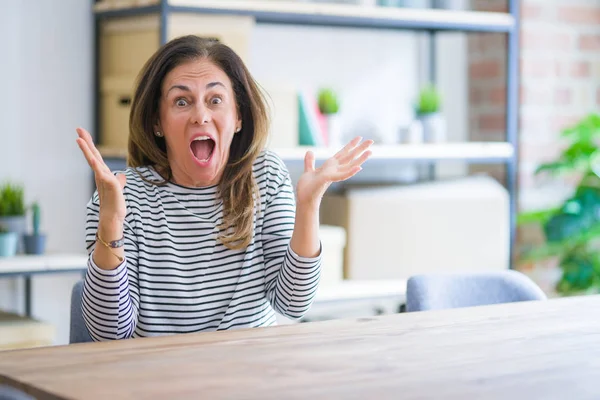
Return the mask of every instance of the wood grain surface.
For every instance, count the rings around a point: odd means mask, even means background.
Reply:
[[[172,336],[0,352],[0,382],[17,387],[40,398],[61,399],[312,399],[596,399],[600,398],[600,297],[591,296],[430,312],[402,314],[350,320],[341,320],[245,330]]]

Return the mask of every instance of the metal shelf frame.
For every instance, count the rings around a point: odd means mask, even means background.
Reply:
[[[404,9],[385,7],[367,7],[333,4],[328,5],[307,3],[299,3],[294,5],[269,1],[260,1],[249,3],[239,0],[155,0],[148,5],[135,7],[101,7],[97,4],[94,8],[95,49],[94,54],[94,83],[95,87],[94,124],[96,134],[100,133],[99,106],[99,25],[104,20],[112,18],[154,14],[160,14],[160,45],[166,43],[168,28],[168,14],[173,13],[223,14],[253,16],[258,23],[310,26],[323,26],[378,29],[410,30],[423,32],[430,37],[429,59],[429,79],[435,83],[435,57],[436,33],[447,31],[466,32],[488,32],[503,33],[507,35],[506,112],[506,142],[512,146],[513,152],[505,157],[465,159],[464,161],[485,164],[493,164],[500,163],[506,165],[507,189],[509,194],[510,238],[510,268],[513,268],[516,230],[518,162],[519,75],[520,9],[520,0],[508,0],[508,13],[495,13],[468,11],[457,11],[434,9]],[[435,173],[432,164],[428,172],[432,177]],[[429,162],[433,163],[440,158],[432,158]]]

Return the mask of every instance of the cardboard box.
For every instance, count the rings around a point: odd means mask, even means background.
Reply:
[[[55,338],[55,327],[51,324],[39,321],[12,313],[0,311],[0,350],[19,349],[52,345]]]
[[[349,190],[344,194],[331,194],[324,197],[321,208],[321,223],[345,227],[347,235],[344,269],[344,278],[349,279],[407,279],[414,274],[461,271],[483,271],[507,269],[509,265],[509,200],[507,190],[494,180],[483,176],[443,182],[436,182],[403,187],[358,188]]]

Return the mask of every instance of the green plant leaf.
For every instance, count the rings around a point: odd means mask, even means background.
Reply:
[[[546,223],[553,215],[560,211],[560,207],[550,209],[531,211],[527,212],[523,212],[517,215],[517,225],[522,225],[536,223],[541,225]]]
[[[437,89],[434,86],[430,85],[425,87],[421,90],[419,94],[417,103],[416,110],[417,115],[422,115],[434,113],[439,111],[441,107],[441,96]]]
[[[335,92],[331,89],[321,89],[318,94],[318,106],[321,113],[326,114],[334,114],[338,112],[340,107],[338,98]]]
[[[24,191],[22,186],[14,184],[10,182],[0,186],[0,216],[20,216],[25,215]]]

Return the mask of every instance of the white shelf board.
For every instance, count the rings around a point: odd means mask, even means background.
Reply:
[[[509,13],[448,10],[440,9],[367,6],[349,4],[319,3],[292,1],[257,0],[251,2],[247,0],[168,0],[168,5],[172,7],[210,13],[221,13],[254,16],[258,22],[293,23],[311,23],[311,18],[340,26],[355,26],[396,28],[500,31],[506,32],[514,27],[515,20]],[[130,9],[151,6],[156,6],[160,3],[156,0],[142,1],[131,0],[117,3],[109,2],[102,2],[95,4],[94,9],[97,13]]]
[[[0,276],[3,274],[9,274],[31,272],[44,272],[79,269],[84,272],[87,268],[87,260],[88,258],[86,254],[47,254],[45,255],[18,255],[10,257],[0,257]]]
[[[514,154],[513,146],[509,143],[503,142],[469,142],[463,143],[417,144],[393,145],[375,145],[371,146],[372,155],[370,159],[381,160],[429,161],[460,160],[468,161],[474,160],[499,162],[509,160]],[[300,146],[291,148],[269,148],[285,161],[302,161],[307,151],[313,151],[317,160],[323,160],[331,157],[339,150],[338,148]],[[99,146],[98,149],[104,158],[110,158],[125,159],[127,155],[126,149],[115,149]]]
[[[427,161],[458,160],[508,160],[513,156],[514,152],[513,146],[509,143],[501,142],[471,142],[467,143],[416,144],[396,145],[371,145],[372,154],[371,159],[386,160]],[[323,160],[333,156],[339,149],[320,147],[300,147],[293,148],[276,148],[270,149],[284,160],[303,160],[307,151],[312,151],[317,159]]]

